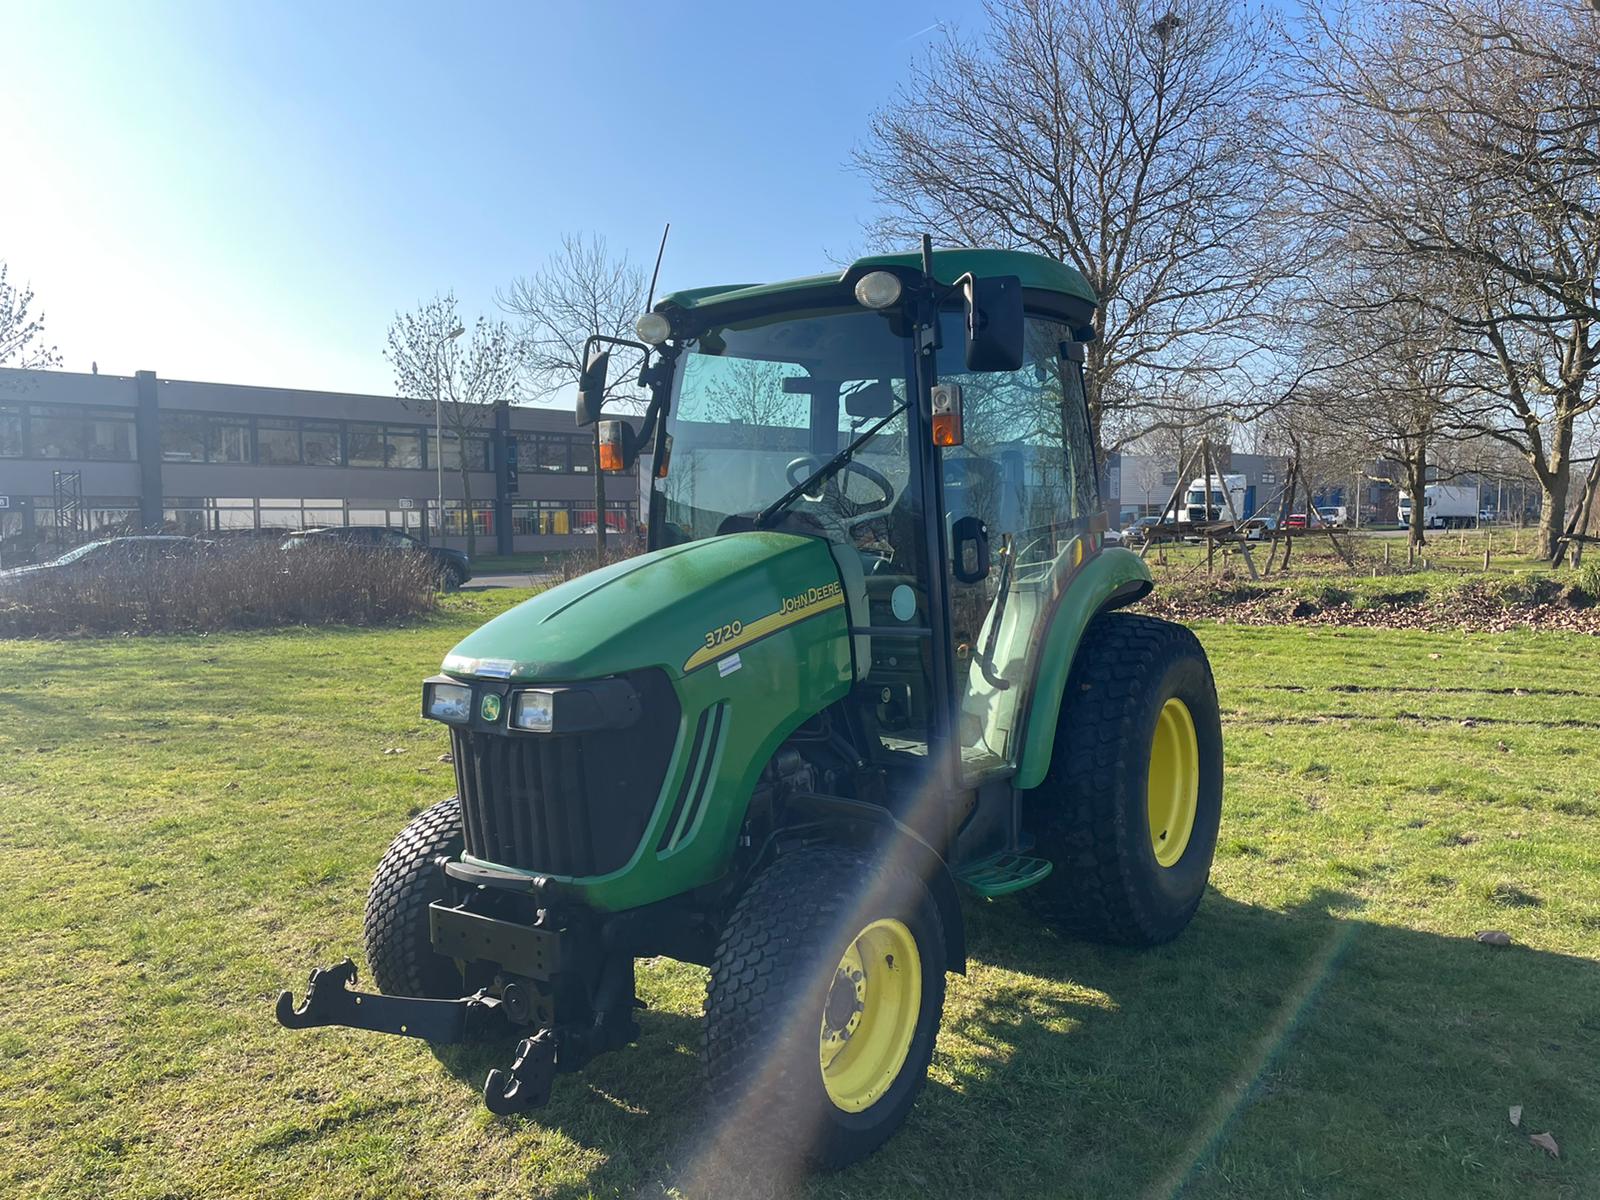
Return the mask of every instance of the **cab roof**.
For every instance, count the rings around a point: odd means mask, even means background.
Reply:
[[[1098,298],[1083,275],[1072,267],[1045,256],[1024,251],[970,248],[956,248],[933,251],[933,268],[937,282],[949,285],[968,272],[976,277],[1016,275],[1023,288],[1057,292],[1095,306]],[[857,260],[839,274],[822,274],[767,284],[728,284],[675,291],[663,297],[655,307],[694,310],[724,303],[763,299],[840,283],[871,269],[900,267],[921,270],[920,252],[868,256]]]

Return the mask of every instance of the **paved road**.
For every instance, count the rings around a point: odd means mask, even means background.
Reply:
[[[529,588],[553,583],[559,581],[559,576],[554,574],[489,574],[476,575],[468,581],[463,590],[469,590],[495,588]]]

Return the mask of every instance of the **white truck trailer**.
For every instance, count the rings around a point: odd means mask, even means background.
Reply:
[[[1425,487],[1423,528],[1436,529],[1472,528],[1477,525],[1480,511],[1478,486],[1431,484]],[[1413,498],[1402,490],[1398,502],[1398,515],[1403,524],[1410,525]]]

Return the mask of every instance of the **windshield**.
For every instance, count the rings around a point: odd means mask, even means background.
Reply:
[[[890,314],[854,307],[847,310],[784,314],[713,328],[690,342],[678,361],[668,433],[672,438],[668,476],[655,484],[664,494],[668,542],[716,535],[733,514],[753,517],[815,471],[858,436],[884,419],[905,399],[909,343]],[[842,472],[830,486],[787,506],[831,529],[842,519],[891,508],[907,487],[909,469],[903,413],[892,418],[854,454],[853,461],[881,478],[881,484],[856,471]]]

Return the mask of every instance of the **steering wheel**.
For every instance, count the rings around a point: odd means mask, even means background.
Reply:
[[[848,520],[889,507],[894,502],[895,490],[891,481],[877,470],[852,458],[823,482],[821,494],[802,493],[803,497],[812,503],[828,503],[842,519]],[[845,493],[842,483],[844,476],[851,473],[859,474],[881,491],[881,497],[875,501],[863,503],[850,499]],[[803,455],[791,461],[786,467],[786,476],[791,486],[798,486],[823,465],[823,460],[811,455]]]

